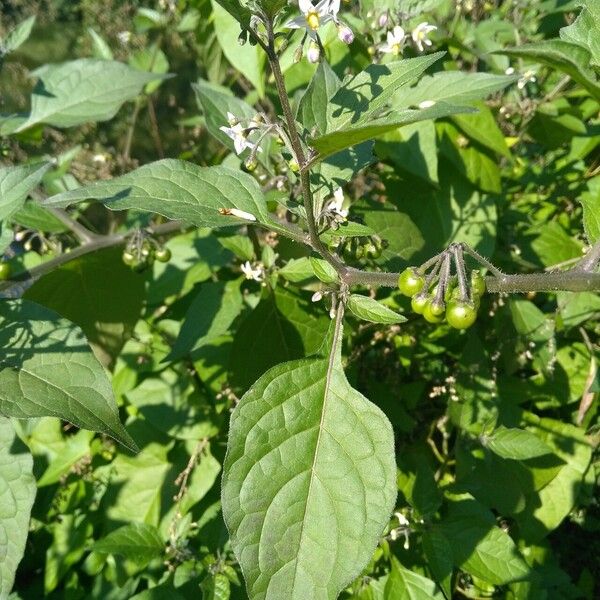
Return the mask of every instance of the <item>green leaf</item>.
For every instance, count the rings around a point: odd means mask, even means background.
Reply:
[[[250,10],[246,7],[245,3],[241,2],[238,0],[216,0],[219,5],[220,5],[241,24],[246,29],[249,24],[250,18],[252,14]]]
[[[11,592],[17,567],[24,553],[29,527],[29,519],[36,493],[36,483],[32,473],[33,459],[27,449],[19,440],[9,419],[0,416],[0,599],[6,600]],[[0,383],[2,380],[2,370],[0,361]]]
[[[312,278],[314,275],[314,271],[312,263],[309,257],[301,257],[301,258],[289,260],[284,266],[279,269],[278,273],[287,280],[293,282],[300,282]]]
[[[323,259],[311,256],[310,260],[315,276],[321,281],[325,283],[333,283],[338,281],[338,274],[334,267],[330,263]]]
[[[54,233],[63,233],[67,231],[68,227],[50,211],[44,208],[36,201],[32,200],[27,200],[24,204],[18,211],[11,216],[11,221],[27,228],[43,232]]]
[[[321,345],[329,324],[329,317],[312,303],[299,295],[277,287],[276,292],[266,295],[241,324],[236,333],[229,361],[232,382],[246,389],[269,368],[285,360],[291,360],[314,353]]]
[[[452,547],[450,542],[437,528],[433,527],[423,532],[422,539],[423,550],[431,573],[442,590],[447,599],[451,599],[451,582],[453,570],[452,551]]]
[[[523,460],[545,455],[551,453],[552,449],[534,434],[529,431],[522,429],[506,428],[502,426],[496,429],[491,435],[485,438],[484,445],[501,457],[506,459]]]
[[[587,190],[582,193],[579,199],[583,209],[583,223],[586,236],[588,240],[592,244],[600,240],[600,175],[587,180]]]
[[[26,120],[13,131],[19,132],[41,123],[63,128],[70,127],[93,121],[105,121],[111,119],[118,111],[124,102],[138,96],[146,83],[165,76],[139,71],[119,62],[85,58],[65,63],[45,65],[32,73],[40,78],[33,91],[31,99],[31,110]]]
[[[230,580],[222,573],[216,573],[213,575],[208,575],[202,582],[200,586],[202,593],[202,600],[229,600],[230,596]]]
[[[484,103],[477,103],[478,112],[470,115],[455,115],[450,117],[453,122],[468,136],[490,150],[503,156],[510,158],[511,154],[508,148],[503,134],[496,122],[496,120],[490,109]]]
[[[10,166],[0,166],[0,222],[9,218],[23,206],[28,195],[32,190],[36,188],[52,164],[48,162],[44,162],[26,165]]]
[[[320,62],[298,106],[298,114],[304,127],[310,132],[315,126],[320,133],[325,133],[327,129],[327,119],[328,101],[339,89],[342,83],[330,66],[326,60]]]
[[[415,86],[411,87],[406,86],[395,92],[392,101],[393,108],[398,110],[418,105],[423,102],[431,101],[459,105],[469,104],[481,100],[494,93],[517,81],[518,76],[502,76],[486,73],[467,73],[459,71],[446,71],[424,76]]]
[[[522,537],[530,543],[538,542],[552,531],[556,529],[577,503],[592,456],[592,449],[582,430],[570,424],[546,418],[540,419],[532,415],[529,419],[531,429],[552,448],[553,452],[563,459],[566,463],[552,480],[538,492],[534,492],[532,501],[528,502],[526,509],[515,515]]]
[[[351,294],[348,300],[347,307],[354,315],[360,319],[374,323],[393,324],[403,322],[407,320],[404,316],[397,313],[378,301],[369,297],[356,294]]]
[[[91,38],[93,47],[93,53],[95,58],[106,60],[113,60],[113,54],[111,49],[107,42],[92,28],[88,27],[87,31]]]
[[[600,84],[594,70],[590,68],[590,53],[586,49],[571,43],[556,39],[522,45],[517,48],[513,48],[495,51],[497,53],[533,61],[541,63],[564,72],[588,91],[595,99],[600,100]]]
[[[25,293],[24,297],[50,308],[76,324],[81,328],[103,363],[108,364],[117,356],[126,341],[130,336],[141,313],[144,300],[144,278],[122,263],[121,257],[122,248],[107,248],[66,263],[47,274],[31,286]]]
[[[132,522],[117,529],[93,544],[92,551],[104,554],[115,554],[131,560],[140,566],[144,566],[153,559],[159,557],[165,549],[165,545],[159,534],[158,530],[153,526],[143,523]]]
[[[4,41],[0,41],[0,57],[14,51],[20,47],[29,37],[36,20],[36,16],[34,15],[19,23],[13,30],[9,32]]]
[[[510,309],[514,326],[518,333],[529,338],[535,342],[544,342],[550,340],[554,335],[554,320],[548,317],[534,304],[526,299],[510,299]]]
[[[567,27],[563,27],[559,33],[561,39],[578,45],[588,50],[591,55],[590,65],[600,68],[600,3],[596,0],[581,0],[577,3],[582,5],[582,10],[574,23]]]
[[[277,365],[258,380],[242,399],[232,415],[222,488],[223,515],[230,533],[232,546],[243,570],[250,599],[279,600],[283,598],[332,600],[358,575],[369,560],[390,516],[396,497],[396,474],[391,425],[383,413],[349,385],[341,366],[341,322],[336,326],[329,358],[306,359]]]
[[[439,118],[459,113],[469,113],[475,110],[468,107],[451,105],[443,103],[438,103],[431,107],[413,110],[394,111],[387,116],[379,118],[372,118],[366,117],[362,118],[356,123],[352,122],[343,128],[330,131],[324,135],[309,139],[309,143],[319,152],[319,160],[345,149],[375,138],[404,125],[426,120]]]
[[[48,206],[64,206],[90,199],[99,200],[112,210],[134,209],[160,214],[171,219],[180,219],[198,226],[220,227],[247,224],[252,220],[233,215],[220,214],[219,210],[238,209],[253,216],[259,222],[277,228],[268,214],[264,197],[256,180],[248,174],[222,166],[202,167],[182,160],[164,159],[143,166],[125,175],[106,181],[98,182],[53,196],[46,202]]]
[[[443,56],[443,51],[425,56],[397,61],[385,65],[377,64],[371,64],[365,69],[349,79],[344,81],[342,87],[338,89],[334,95],[329,98],[327,109],[327,132],[341,131],[353,125],[370,120],[385,107],[394,94],[400,88],[413,82],[430,66]]]
[[[230,3],[218,2],[214,0],[212,4],[213,10],[213,22],[217,38],[224,54],[228,61],[235,69],[243,74],[254,87],[260,97],[264,96],[265,87],[264,66],[266,59],[266,55],[259,46],[248,44],[241,50],[238,40],[240,33],[240,24],[236,19],[238,15],[232,15],[229,9]]]
[[[38,480],[37,484],[38,488],[57,483],[64,475],[68,474],[72,467],[80,460],[84,457],[90,455],[90,442],[93,436],[91,432],[85,430],[81,430],[74,435],[69,437],[61,451],[56,455],[42,475]]]
[[[451,543],[455,565],[473,575],[491,584],[500,585],[526,578],[529,573],[529,568],[518,551],[514,542],[508,534],[496,526],[493,514],[474,501],[466,499],[451,503],[447,514],[439,529]]]
[[[135,444],[120,422],[110,382],[104,370],[92,353],[81,330],[52,311],[28,301],[1,301],[0,306],[0,347],[4,348],[0,362],[0,414],[23,419],[42,416],[56,416],[68,421],[79,427],[109,434],[128,448],[135,449]]]
[[[191,303],[183,321],[180,332],[169,355],[166,357],[165,361],[177,361],[190,352],[199,348],[227,332],[233,321],[241,312],[243,302],[240,287],[241,279],[226,282],[211,282],[201,286],[199,292]]]
[[[385,600],[443,600],[444,598],[435,582],[421,575],[406,568],[394,557],[392,557],[391,569],[390,574],[385,587]]]

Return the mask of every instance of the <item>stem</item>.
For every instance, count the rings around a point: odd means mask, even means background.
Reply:
[[[44,207],[50,212],[73,232],[79,239],[82,243],[89,243],[97,239],[99,236],[91,231],[74,219],[63,209],[51,207]]]
[[[274,34],[272,21],[267,20],[266,25],[268,37],[268,44],[265,49],[275,81],[277,90],[288,131],[289,140],[293,151],[294,157],[300,168],[300,179],[309,235],[312,247],[328,262],[333,266],[340,276],[340,280],[344,281],[348,271],[347,267],[336,256],[332,255],[320,239],[314,211],[312,192],[310,184],[310,173],[306,164],[306,157],[296,125],[285,87],[284,79],[274,45]]]
[[[10,280],[0,283],[0,297],[7,298],[19,297],[34,283],[43,276],[66,263],[85,255],[99,250],[123,244],[129,236],[130,232],[120,234],[97,236],[92,240],[77,247],[68,252],[55,257],[35,267],[29,271],[22,272]],[[155,235],[163,235],[181,230],[184,225],[181,221],[170,221],[148,229],[149,232]]]

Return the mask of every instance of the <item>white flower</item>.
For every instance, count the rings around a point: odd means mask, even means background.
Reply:
[[[117,38],[120,43],[124,45],[127,45],[131,39],[132,33],[129,31],[121,31],[117,33]]]
[[[249,262],[251,261],[247,261],[241,265],[241,269],[245,276],[246,280],[253,280],[259,282],[263,281],[264,275],[264,268],[262,264],[258,263],[254,266]]]
[[[321,0],[315,7],[310,0],[299,0],[298,2],[301,15],[289,21],[285,24],[285,28],[300,29],[304,28],[312,39],[316,39],[316,33],[320,26],[332,20],[337,21],[337,16],[340,6],[340,0]]]
[[[328,203],[326,207],[327,210],[332,213],[336,216],[342,218],[339,220],[346,220],[349,212],[347,208],[343,208],[344,200],[344,194],[342,188],[337,188],[334,193],[334,197]]]
[[[532,82],[532,83],[536,82],[535,70],[528,70],[520,77],[517,83],[518,90],[521,90],[525,88],[528,83]]]
[[[505,70],[505,74],[508,75],[513,75],[515,73],[515,69],[513,67],[509,67]]]
[[[263,150],[247,139],[248,133],[247,129],[240,123],[236,116],[229,112],[227,114],[229,126],[221,126],[219,129],[225,133],[229,138],[233,140],[235,152],[239,155],[246,149],[253,151],[255,150],[259,152]]]
[[[307,57],[310,63],[318,63],[320,58],[320,49],[318,44],[311,40],[307,53]]]
[[[431,46],[432,42],[427,37],[429,33],[437,29],[437,26],[429,25],[428,22],[421,22],[412,32],[412,37],[413,41],[418,48],[420,52],[424,52],[424,46]]]
[[[393,31],[387,31],[387,36],[386,43],[380,47],[380,51],[384,53],[390,53],[394,55],[398,55],[401,53],[403,46],[405,42],[406,35],[404,29],[399,26],[395,26]]]

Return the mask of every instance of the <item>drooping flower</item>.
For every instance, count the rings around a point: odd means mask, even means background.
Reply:
[[[401,53],[405,42],[406,36],[404,29],[400,26],[395,26],[393,30],[387,32],[387,36],[386,43],[379,48],[382,53],[390,53],[397,56]]]
[[[241,269],[245,276],[246,280],[253,280],[259,282],[263,281],[264,275],[264,267],[261,263],[257,263],[254,265],[249,261],[247,261],[241,265]]]
[[[425,46],[429,47],[433,44],[427,37],[429,33],[437,29],[437,26],[429,25],[428,22],[423,22],[418,24],[411,34],[413,41],[421,53],[424,51]]]
[[[313,5],[310,0],[300,0],[298,2],[301,15],[292,19],[286,23],[285,27],[292,29],[300,29],[304,28],[312,39],[316,39],[316,33],[321,26],[332,20],[337,19],[337,13],[339,12],[340,0],[321,0],[317,5]]]
[[[337,188],[334,192],[333,198],[327,203],[326,210],[334,215],[338,221],[345,221],[347,218],[349,213],[348,209],[343,207],[344,201],[344,194],[342,188]]]
[[[256,147],[256,145],[247,139],[248,133],[247,129],[240,123],[236,116],[229,112],[227,114],[229,126],[221,126],[219,129],[225,133],[234,143],[234,148],[237,155],[241,154],[245,149],[261,151],[261,149]]]

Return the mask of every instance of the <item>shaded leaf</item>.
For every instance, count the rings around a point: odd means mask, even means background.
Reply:
[[[552,449],[533,433],[524,429],[505,428],[501,426],[496,429],[491,435],[485,438],[485,445],[496,454],[503,458],[517,460],[523,460],[540,456],[551,453]]]
[[[148,524],[132,522],[117,529],[93,544],[92,550],[99,553],[108,554],[115,554],[131,560],[141,566],[145,565],[151,560],[161,555],[166,547],[156,528]]]

